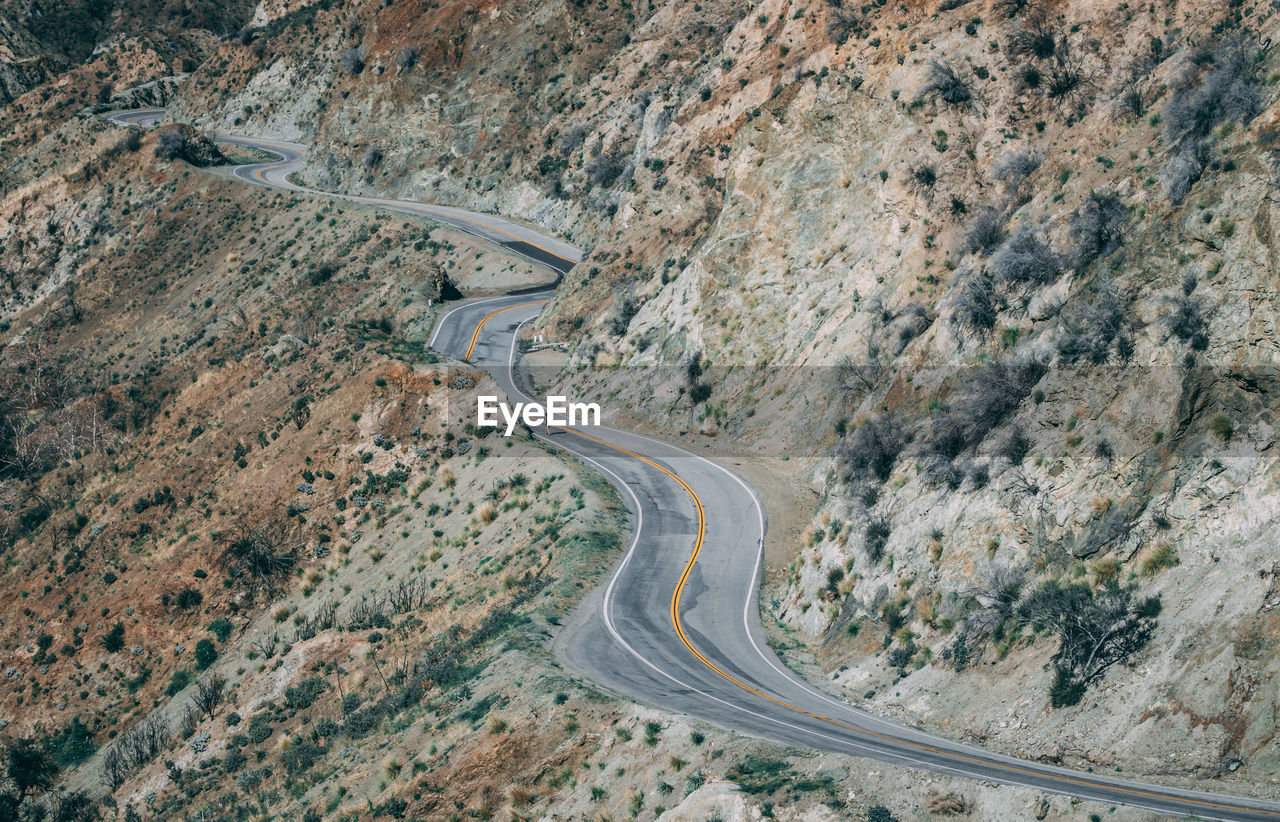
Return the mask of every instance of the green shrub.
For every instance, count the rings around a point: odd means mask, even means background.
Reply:
[[[250,741],[254,743],[262,743],[271,736],[272,730],[269,719],[263,714],[257,714],[250,721],[247,728],[247,735]]]
[[[1046,581],[1017,608],[1019,620],[1037,630],[1051,633],[1059,637],[1059,647],[1054,657],[1055,677],[1051,690],[1051,701],[1054,708],[1078,704],[1089,684],[1100,679],[1111,666],[1126,662],[1147,644],[1154,632],[1161,605],[1157,597],[1135,600],[1135,588],[1122,588],[1113,582],[1095,591],[1085,582],[1061,582],[1052,579]]]
[[[117,622],[107,634],[103,636],[102,643],[103,647],[110,653],[114,653],[123,649],[124,645],[124,628],[122,624]]]
[[[173,672],[170,683],[166,688],[166,692],[169,696],[173,696],[180,692],[189,685],[192,680],[192,676],[191,671],[187,668],[180,668]]]
[[[322,694],[329,688],[327,681],[319,677],[313,677],[302,682],[298,685],[285,689],[285,701],[288,706],[296,710],[301,710],[308,707]]]
[[[873,805],[868,808],[866,818],[868,822],[896,822],[896,818],[893,815],[885,806],[879,805]]]
[[[789,764],[786,760],[755,756],[748,756],[728,770],[727,778],[739,784],[741,790],[748,794],[770,794],[785,786],[794,776]]]
[[[65,768],[82,762],[89,758],[97,749],[87,728],[78,717],[74,717],[71,723],[46,741],[46,746],[54,759],[59,765]]]
[[[282,763],[289,774],[296,775],[300,774],[311,768],[324,753],[325,749],[315,744],[305,741],[294,742],[281,756]]]
[[[200,605],[203,599],[202,593],[198,590],[190,587],[184,587],[174,594],[174,600],[176,607],[182,610],[188,610]]]
[[[208,668],[218,658],[218,653],[213,644],[208,638],[202,638],[197,642],[194,654],[197,667],[201,670]]]
[[[246,757],[238,748],[227,753],[223,758],[220,765],[225,773],[234,773],[241,769],[247,761]]]
[[[1209,424],[1209,428],[1221,441],[1225,443],[1230,441],[1235,432],[1235,427],[1230,418],[1224,414],[1218,414],[1212,418]]]
[[[227,641],[234,629],[234,625],[230,620],[225,617],[219,617],[208,625],[208,630],[216,636],[217,641],[221,643]]]

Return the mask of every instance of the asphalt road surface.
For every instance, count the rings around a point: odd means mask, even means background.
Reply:
[[[601,472],[618,490],[631,511],[634,527],[629,548],[608,582],[590,596],[558,642],[571,663],[602,685],[651,705],[696,716],[757,737],[990,782],[1030,786],[1048,792],[1144,808],[1163,814],[1227,820],[1280,820],[1280,803],[1141,783],[1003,756],[881,719],[821,691],[786,668],[766,643],[757,606],[766,522],[762,504],[750,486],[728,468],[674,446],[631,432],[601,426],[536,432],[536,437],[571,453]],[[517,340],[520,327],[538,315],[554,290],[547,290],[462,303],[442,313],[429,344],[437,350],[487,368],[512,399],[529,401],[521,386]],[[453,208],[362,197],[342,198],[434,218],[516,250],[563,273],[582,255],[574,248],[510,221]],[[280,161],[235,168],[236,177],[257,185],[305,191],[287,181],[306,148],[298,145],[219,135],[218,139],[275,152]],[[149,111],[110,114],[120,122],[154,123],[163,112]]]
[[[299,186],[290,181],[289,176],[301,166],[307,146],[295,143],[212,133],[211,138],[219,142],[250,147],[277,155],[278,160],[235,167],[230,171],[237,179],[253,185],[318,195],[385,208],[396,212],[428,217],[509,249],[547,266],[562,275],[581,259],[581,252],[576,248],[523,225],[493,215],[481,214],[454,207],[359,196],[337,194]],[[106,113],[104,117],[120,124],[147,127],[157,124],[166,115],[163,108]]]

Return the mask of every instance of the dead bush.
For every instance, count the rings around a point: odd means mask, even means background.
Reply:
[[[1158,173],[1164,195],[1174,205],[1180,204],[1203,173],[1208,149],[1203,142],[1187,144],[1180,150],[1162,167]]]
[[[1041,10],[1037,11],[1014,24],[1006,43],[1006,50],[1011,56],[1045,60],[1055,55],[1061,30],[1061,25]]]
[[[1021,596],[1026,576],[1020,569],[1000,564],[995,564],[987,568],[978,584],[962,593],[977,607],[965,617],[965,631],[980,637],[990,636],[1013,614]]]
[[[971,87],[954,66],[944,61],[935,59],[930,62],[926,79],[917,95],[917,100],[935,99],[952,106],[968,106],[972,101],[974,96]]]
[[[1081,362],[1103,364],[1111,358],[1113,347],[1122,360],[1128,359],[1133,345],[1128,333],[1127,303],[1109,284],[1102,284],[1092,300],[1071,302],[1060,314],[1058,333],[1055,340],[1059,357],[1066,365]]]
[[[866,25],[865,16],[860,10],[851,7],[846,8],[838,3],[832,9],[826,28],[834,43],[842,45],[853,35],[861,31]]]
[[[1003,242],[1006,236],[1005,227],[1007,218],[1003,210],[990,207],[985,207],[977,212],[967,225],[964,240],[964,251],[984,255],[989,254]]]
[[[1001,182],[1006,191],[1014,193],[1019,192],[1028,179],[1039,169],[1044,159],[1044,155],[1038,152],[1030,151],[1019,151],[1012,154],[995,164],[993,170],[993,177]]]
[[[1035,228],[1024,224],[992,255],[991,266],[996,284],[1010,290],[1026,292],[1051,284],[1060,276],[1062,269],[1061,260]]]
[[[230,578],[245,580],[251,589],[262,589],[268,592],[274,591],[282,576],[288,573],[296,564],[295,552],[288,542],[292,529],[284,522],[274,521],[259,526],[251,525],[246,519],[240,519],[230,533],[223,537],[226,545],[223,556]]]
[[[978,337],[994,328],[999,314],[1003,307],[1003,299],[998,293],[988,273],[984,270],[976,272],[970,271],[961,272],[958,277],[960,283],[959,292],[946,304],[950,309],[949,322],[953,329],[966,336]]]
[[[913,302],[903,307],[898,313],[893,324],[893,332],[896,336],[894,341],[895,347],[895,355],[901,352],[912,341],[924,333],[932,325],[933,316],[924,305],[918,302]]]
[[[1071,265],[1079,269],[1099,258],[1106,257],[1118,249],[1123,243],[1125,230],[1130,216],[1120,197],[1111,191],[1094,189],[1088,196],[1070,220],[1068,231],[1072,246],[1069,256]]]
[[[869,420],[842,439],[836,450],[837,463],[846,482],[873,478],[883,483],[889,478],[894,464],[907,442],[906,432],[899,422],[890,414],[882,414]]]
[[[946,816],[964,814],[969,810],[969,803],[965,798],[955,793],[941,794],[932,791],[927,800],[926,806],[929,814]]]
[[[154,149],[154,156],[169,161],[183,157],[187,149],[188,136],[184,131],[177,129],[167,129],[158,133]]]
[[[1209,56],[1210,67],[1199,84],[1189,84],[1175,89],[1166,104],[1162,116],[1164,140],[1170,145],[1182,149],[1207,138],[1214,127],[1223,122],[1246,123],[1261,111],[1262,101],[1257,79],[1256,42],[1243,36],[1234,36],[1220,44]]]
[[[363,49],[359,47],[352,47],[342,52],[339,57],[339,65],[344,74],[348,76],[354,76],[360,74],[363,70],[365,66],[365,53]]]
[[[1166,310],[1161,316],[1159,322],[1165,328],[1168,337],[1176,338],[1198,350],[1203,350],[1208,345],[1207,328],[1203,300],[1190,294],[1184,293],[1165,298]]]
[[[976,446],[1010,414],[1018,408],[1044,374],[1045,366],[1033,358],[1014,358],[993,363],[976,371],[954,394],[948,411],[932,418],[915,453],[928,463],[951,462],[967,450]],[[946,476],[938,473],[939,480]]]

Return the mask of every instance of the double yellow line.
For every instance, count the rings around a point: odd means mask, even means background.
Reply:
[[[711,661],[690,642],[683,626],[680,614],[680,604],[685,587],[702,549],[706,533],[706,519],[704,507],[696,492],[677,474],[653,460],[604,440],[566,427],[568,432],[637,459],[662,472],[679,484],[689,496],[697,510],[698,528],[692,553],[684,566],[672,596],[669,608],[671,622],[682,644],[707,668],[742,689],[786,709],[855,733],[938,756],[1011,773],[1096,789],[1109,790],[1134,796],[1203,807],[1269,816],[1280,818],[1280,812],[1130,788],[1040,771],[944,750],[869,730],[801,708],[764,692],[736,678]],[[435,215],[474,223],[570,263],[574,261],[479,219],[435,210],[422,204],[405,202],[398,205],[428,215]],[[546,299],[502,308],[489,314],[478,323],[464,358],[471,359],[480,334],[487,321],[503,312],[545,303]],[[256,175],[266,184],[263,172],[288,164],[287,160],[259,170]]]
[[[1196,799],[1091,781],[1002,763],[945,750],[869,730],[801,708],[764,692],[736,678],[712,662],[688,640],[680,615],[680,603],[685,586],[702,549],[706,532],[706,520],[704,507],[696,492],[677,474],[655,461],[602,439],[564,427],[569,433],[615,450],[647,464],[667,475],[681,486],[693,502],[697,511],[698,527],[693,550],[681,573],[670,602],[670,619],[681,642],[703,665],[740,688],[788,710],[863,735],[923,752],[1021,775],[1097,789],[1109,790],[1133,796],[1211,808],[1280,817],[1280,812]]]
[[[464,357],[465,360],[470,360],[478,341],[478,338],[484,325],[492,318],[501,313],[519,308],[523,308],[543,304],[550,300],[539,300],[521,304],[509,306],[495,311],[481,319],[473,334],[468,348]]]

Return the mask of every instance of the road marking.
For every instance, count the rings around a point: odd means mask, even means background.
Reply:
[[[698,514],[698,530],[692,554],[683,569],[670,603],[670,614],[674,628],[682,643],[706,667],[741,688],[778,705],[816,720],[829,723],[854,732],[941,756],[1023,775],[1096,789],[1107,790],[1169,802],[1280,817],[1280,812],[1136,789],[1108,783],[1092,781],[1019,767],[996,761],[973,757],[913,742],[909,740],[869,730],[801,708],[765,693],[727,673],[708,659],[689,642],[680,618],[679,606],[684,588],[700,553],[705,538],[706,524],[705,512],[700,498],[686,482],[671,470],[648,458],[602,439],[564,427],[567,432],[613,449],[646,463],[671,477],[686,491],[694,503]]]
[[[701,499],[691,487],[676,473],[655,461],[606,440],[566,427],[556,426],[561,430],[612,449],[645,463],[669,476],[682,487],[694,503],[698,517],[698,530],[693,550],[683,569],[672,596],[669,612],[674,628],[682,643],[703,665],[740,688],[780,706],[814,719],[887,742],[943,757],[1031,777],[1077,785],[1095,790],[1112,791],[1167,802],[1189,804],[1203,807],[1280,817],[1280,812],[1127,787],[1103,781],[1093,781],[1008,764],[992,759],[983,759],[922,744],[903,738],[870,730],[807,710],[765,693],[727,673],[701,653],[689,640],[680,617],[679,608],[684,588],[701,551],[706,532],[706,515]],[[514,308],[532,306],[546,301],[539,301],[497,310],[481,320],[472,336],[472,349],[483,326],[492,316]],[[513,335],[509,363],[513,368],[516,340]]]
[[[565,256],[517,234],[505,230],[483,219],[449,211],[443,211],[424,204],[414,202],[344,195],[295,185],[292,189],[285,186],[276,186],[263,176],[265,172],[275,170],[301,160],[301,157],[291,159],[280,153],[282,161],[257,170],[256,177],[265,185],[282,189],[325,196],[373,205],[412,211],[421,214],[444,218],[440,221],[462,228],[452,221],[460,221],[478,225],[568,263],[570,267],[580,262]],[[229,135],[213,135],[217,137],[229,138],[238,144],[271,150],[283,144],[252,138]],[[152,116],[163,117],[165,109],[157,109],[114,115],[115,119],[130,123]],[[289,145],[290,149],[305,155],[305,146],[300,150]]]
[[[376,205],[383,205],[388,202],[393,203],[399,208],[405,208],[425,214],[460,220],[477,224],[508,237],[517,242],[523,243],[567,262],[572,266],[579,262],[566,257],[482,220],[448,212],[440,211],[425,205],[406,201],[388,201],[377,198],[351,198],[359,202]]]
[[[455,307],[441,317],[437,322],[432,335],[428,342],[428,346],[434,348],[438,337],[441,331],[450,317],[459,310],[477,305],[501,301],[510,298],[510,295],[466,302]],[[542,293],[553,293],[551,292],[531,292],[530,296],[541,296]]]
[[[681,485],[694,502],[698,515],[698,532],[693,551],[683,570],[671,600],[670,615],[677,634],[687,649],[709,669],[743,689],[778,705],[816,720],[829,723],[854,732],[940,756],[1033,777],[1082,786],[1095,790],[1108,790],[1170,802],[1280,817],[1280,811],[1196,799],[1173,794],[1129,788],[1104,781],[1093,781],[1019,767],[996,761],[960,754],[869,730],[809,711],[769,695],[741,681],[719,668],[694,647],[687,637],[680,618],[679,607],[684,588],[700,553],[706,535],[706,516],[701,500],[689,485],[675,473],[656,462],[605,440],[566,428],[563,430],[628,455],[662,471]],[[393,204],[397,207],[478,224],[572,264],[577,262],[478,219],[436,210],[418,203],[352,197],[311,189],[300,188],[296,190],[376,205]],[[511,309],[541,304],[549,300],[542,300],[507,307],[491,313],[479,322],[466,355],[470,358],[484,324],[495,315]],[[258,179],[272,186],[262,173],[294,162],[280,154],[283,161],[257,171]],[[900,753],[885,751],[883,755],[911,759]],[[129,119],[140,119],[153,112],[138,112]],[[826,737],[811,729],[797,728],[807,733]],[[579,455],[595,464],[600,465],[584,455]],[[162,117],[163,109],[155,112]],[[772,717],[759,716],[777,722]]]
[[[476,327],[471,339],[470,344],[464,357],[464,359],[469,361],[476,346],[480,332],[489,319],[501,313],[515,309],[533,306],[543,304],[551,301],[549,300],[541,300],[510,306],[496,310],[483,318]]]
[[[528,239],[507,231],[482,219],[466,216],[462,214],[437,209],[427,205],[410,201],[403,201],[343,195],[305,187],[296,187],[298,191],[349,200],[366,204],[407,210],[426,215],[431,215],[442,218],[447,225],[450,220],[459,220],[479,225],[509,238],[514,242],[522,243],[566,262],[572,266],[580,262],[559,254]],[[263,176],[265,172],[275,170],[295,162],[299,162],[301,158],[291,159],[281,155],[283,161],[257,170],[256,177],[268,186],[274,185]],[[247,146],[270,149],[276,148],[269,143],[253,141],[247,138],[238,138]]]

